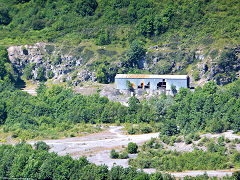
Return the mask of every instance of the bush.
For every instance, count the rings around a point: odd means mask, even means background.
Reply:
[[[170,143],[170,139],[167,135],[163,135],[160,139],[166,144],[169,144]]]
[[[128,142],[127,152],[131,154],[133,154],[137,153],[138,147],[136,143],[130,142],[129,144]]]
[[[232,141],[228,138],[226,138],[225,141],[226,143],[230,143]]]
[[[47,77],[50,79],[52,79],[55,75],[53,71],[48,71],[47,73]]]
[[[200,139],[200,135],[198,134],[194,134],[192,139],[195,141],[198,141]]]
[[[189,137],[188,136],[185,140],[186,145],[187,144],[191,144],[192,143],[192,139]]]
[[[148,145],[146,146],[152,147],[155,142],[156,139],[155,138],[151,138],[151,140],[145,144]]]
[[[195,81],[198,81],[200,78],[200,74],[198,70],[193,72],[193,77]]]
[[[236,138],[233,140],[233,143],[238,144],[240,144],[240,139]]]
[[[154,149],[158,149],[161,148],[162,150],[163,146],[163,145],[158,143],[157,141],[154,146]]]
[[[205,137],[201,139],[198,144],[199,146],[203,146],[205,143],[210,141],[210,139],[206,137]]]
[[[27,65],[24,70],[24,72],[23,76],[28,80],[32,79],[33,75],[32,71],[32,67],[29,65]]]
[[[240,162],[240,153],[239,152],[235,152],[232,157],[233,158],[233,162],[238,163]]]
[[[224,145],[225,138],[223,137],[225,136],[220,136],[222,137],[219,137],[217,141],[219,145]]]
[[[110,155],[111,158],[114,159],[118,159],[119,155],[119,153],[118,153],[113,149],[112,148]]]
[[[35,143],[34,146],[36,150],[44,150],[48,151],[50,148],[50,146],[46,144],[46,143],[42,141],[39,141]]]
[[[46,81],[45,72],[46,71],[45,68],[41,67],[39,67],[37,71],[37,76],[36,80],[42,81]]]
[[[128,153],[126,152],[121,152],[123,153],[119,154],[119,159],[127,159],[128,157]]]
[[[143,128],[142,126],[141,132],[144,133],[151,133],[152,131],[152,129],[148,126],[144,126]]]
[[[130,129],[129,128],[127,132],[129,133],[127,134],[136,134],[136,130],[132,127]]]
[[[177,137],[176,139],[176,143],[178,143],[182,142],[182,138],[181,137]]]

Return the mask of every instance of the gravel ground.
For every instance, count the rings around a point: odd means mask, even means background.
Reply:
[[[229,130],[223,133],[216,134],[212,134],[210,133],[201,135],[201,137],[214,138],[218,138],[222,136],[224,136],[224,137],[229,139],[232,140],[238,138],[236,139],[240,139],[240,136],[236,134],[235,133],[234,135],[232,130]]]
[[[120,165],[124,167],[128,167],[128,159],[110,159],[110,153],[111,149],[115,149],[119,151],[125,148],[129,142],[134,142],[140,145],[152,138],[158,137],[158,133],[154,133],[137,135],[126,135],[120,130],[124,127],[120,126],[110,126],[109,129],[102,132],[89,135],[81,137],[67,138],[56,140],[43,140],[51,147],[50,152],[55,152],[60,155],[64,155],[68,154],[76,159],[82,156],[86,156],[89,161],[98,165],[105,164],[110,168],[116,165]],[[177,178],[181,178],[187,176],[195,176],[202,175],[206,173],[210,176],[215,176],[222,177],[227,175],[231,176],[234,170],[210,170],[206,171],[195,171],[173,172],[168,172]],[[232,131],[230,131],[220,134],[206,134],[201,137],[206,136],[210,138],[219,137],[223,135],[229,139],[240,138],[240,136],[232,134]],[[174,147],[173,149],[187,151],[191,151],[192,147],[189,145],[181,144],[180,142],[179,146]],[[144,172],[151,173],[156,172],[156,169],[143,169]],[[30,141],[27,143],[33,144],[36,142]],[[136,155],[131,155],[132,158],[136,157]]]
[[[78,158],[82,156],[86,156],[89,161],[98,165],[102,164],[106,164],[108,167],[112,167],[114,165],[120,165],[124,167],[128,166],[128,159],[110,159],[110,153],[111,149],[115,149],[120,150],[127,146],[129,142],[133,142],[139,144],[141,144],[151,139],[151,138],[158,137],[158,133],[154,133],[137,135],[124,135],[120,130],[124,127],[118,126],[111,126],[108,130],[101,132],[82,137],[68,138],[56,140],[43,140],[51,147],[50,152],[55,152],[60,155],[64,155],[68,154],[74,158]],[[30,141],[29,144],[34,144],[34,141]]]

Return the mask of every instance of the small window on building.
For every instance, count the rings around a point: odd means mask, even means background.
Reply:
[[[141,83],[138,87],[138,89],[143,89],[144,87],[144,83]]]
[[[162,82],[157,83],[157,89],[162,89],[160,88],[166,89],[166,82],[164,78],[162,81]]]
[[[150,82],[148,82],[144,87],[145,89],[149,89],[150,87]]]

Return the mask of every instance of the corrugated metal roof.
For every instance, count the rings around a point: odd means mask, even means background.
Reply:
[[[114,77],[117,78],[126,78],[130,79],[134,78],[141,79],[187,79],[188,76],[186,75],[156,75],[140,74],[118,74]]]

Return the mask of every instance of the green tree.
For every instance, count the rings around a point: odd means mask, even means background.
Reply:
[[[38,86],[36,90],[37,94],[40,95],[42,94],[43,95],[46,93],[47,89],[46,85],[42,82],[38,85]]]
[[[50,146],[46,144],[46,143],[42,141],[39,141],[35,143],[34,146],[36,150],[44,150],[48,151],[50,148]]]
[[[138,147],[136,143],[130,142],[129,144],[128,142],[127,152],[131,154],[133,154],[137,153]]]
[[[164,135],[171,136],[178,134],[179,132],[175,121],[173,119],[171,120],[170,120],[164,123],[161,133]]]
[[[0,125],[3,125],[4,124],[7,117],[6,103],[4,101],[0,100]]]
[[[98,67],[96,74],[97,81],[100,83],[108,83],[108,75],[107,70],[108,72],[106,65],[102,64]]]
[[[24,75],[23,76],[28,80],[32,79],[33,76],[32,69],[31,65],[27,65],[24,70]]]
[[[99,45],[107,45],[111,43],[109,35],[109,32],[107,31],[103,32],[101,32],[98,36],[97,41],[96,39],[96,44]]]
[[[8,25],[11,21],[11,20],[8,9],[6,7],[2,6],[0,9],[0,25]]]
[[[127,57],[128,55],[128,59],[127,62],[128,66],[133,67],[138,66],[138,62],[143,58],[144,58],[146,51],[147,50],[143,47],[143,43],[137,40],[135,40],[130,44],[130,48]]]
[[[45,70],[46,72],[45,68],[41,67],[39,67],[37,71],[37,75],[36,80],[42,81],[46,81],[45,72],[46,74]]]
[[[98,5],[97,1],[95,0],[79,0],[81,1],[77,1],[76,6],[75,8],[77,13],[84,17],[85,16],[93,15]]]
[[[128,103],[129,107],[128,106],[128,111],[131,113],[137,112],[140,107],[140,102],[138,98],[134,96],[133,96],[129,99]]]
[[[142,34],[147,37],[149,37],[153,34],[154,30],[153,25],[153,20],[152,16],[145,16],[141,19],[140,19],[138,23],[139,23],[138,27],[141,34]]]
[[[166,32],[166,29],[167,31],[169,25],[170,19],[169,17],[164,17],[161,15],[156,15],[154,19],[153,25],[154,25],[155,34],[158,35],[162,34],[162,33]]]

